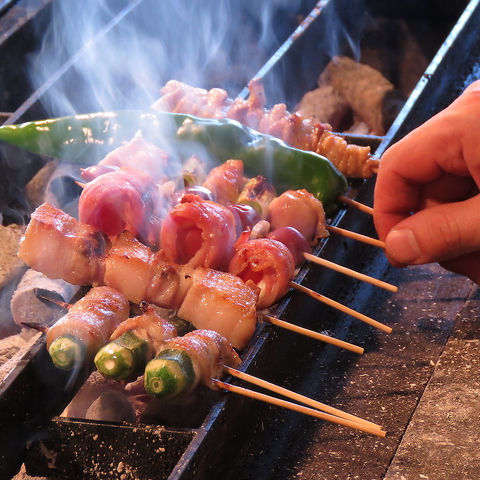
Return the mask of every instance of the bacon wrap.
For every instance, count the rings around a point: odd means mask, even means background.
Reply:
[[[193,268],[201,266],[221,270],[225,270],[231,257],[231,253],[236,236],[236,228],[234,215],[227,208],[217,203],[202,199],[195,195],[186,194],[181,199],[181,203],[177,204],[166,216],[162,223],[160,238],[160,244],[165,253],[174,263],[187,265]]]
[[[186,268],[170,264],[162,251],[154,252],[135,238],[128,232],[125,232],[116,238],[106,256],[105,261],[105,270],[104,283],[122,292],[131,302],[139,304],[143,301],[165,308],[178,309],[185,294],[182,279],[190,271]]]
[[[136,135],[130,142],[117,148],[105,156],[97,165],[108,167],[113,167],[112,169],[124,167],[129,167],[141,170],[147,173],[155,183],[160,184],[165,182],[169,179],[168,172],[168,153],[149,142],[143,139],[140,135]],[[82,177],[89,181],[96,178],[95,172],[102,170],[100,169],[96,170],[94,165],[82,171]],[[104,172],[108,172],[107,168]]]
[[[171,339],[177,336],[177,332],[174,326],[169,322],[158,315],[151,305],[146,306],[143,314],[129,318],[120,323],[111,335],[108,341],[112,341],[118,338],[126,332],[133,332],[137,336],[147,341],[148,347],[148,359],[152,359],[166,341]]]
[[[229,160],[220,165],[213,168],[209,173],[203,184],[203,186],[212,192],[215,196],[216,202],[226,206],[235,203],[239,194],[246,182],[244,175],[243,161],[239,160]]]
[[[149,175],[141,170],[129,167],[124,167],[101,175],[87,184],[81,194],[78,205],[80,222],[88,224],[103,232],[108,236],[114,236],[127,230],[147,244],[155,246],[160,226],[160,220],[163,215],[163,201],[157,186]]]
[[[129,316],[130,308],[129,302],[121,293],[114,289],[105,286],[101,286],[92,289],[71,307],[66,315],[59,320],[47,331],[46,338],[47,350],[55,339],[65,335],[72,336],[84,343],[86,350],[86,359],[92,359],[99,349],[106,344],[110,336],[116,327]]]
[[[198,329],[205,329],[214,330],[227,338],[235,348],[241,350],[246,347],[255,330],[256,322],[256,309],[257,295],[252,289],[245,285],[240,278],[225,272],[200,267],[192,271],[190,278],[190,286],[178,313],[179,317],[190,322]]]
[[[33,269],[38,271],[53,279],[62,279],[74,285],[95,285],[103,283],[104,269],[103,256],[110,242],[106,236],[92,227],[79,222],[74,218],[48,203],[44,203],[33,212],[29,223],[19,246],[18,257]]]
[[[237,367],[241,362],[240,358],[233,348],[230,342],[224,337],[215,331],[203,329],[199,329],[188,333],[182,337],[177,337],[165,343],[164,348],[184,350],[190,357],[193,364],[195,375],[195,379],[189,390],[193,390],[199,383],[203,384],[214,390],[218,389],[214,380],[222,377],[224,366]]]
[[[269,220],[272,230],[281,227],[292,227],[299,231],[307,240],[311,245],[315,244],[318,238],[327,237],[329,234],[325,227],[325,214],[322,202],[305,190],[289,190],[283,193],[272,201],[269,206]]]
[[[275,303],[289,291],[289,283],[294,275],[295,263],[292,253],[283,243],[272,239],[258,238],[239,245],[229,265],[228,272],[239,277],[248,286],[259,292],[257,304],[257,310],[261,310],[269,307]]]

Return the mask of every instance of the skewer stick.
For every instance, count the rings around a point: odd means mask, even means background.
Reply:
[[[365,425],[375,429],[382,430],[381,426],[345,412],[310,398],[261,379],[247,373],[225,366],[224,371],[230,375],[246,381],[291,399],[332,415],[352,421],[361,425]]]
[[[385,243],[379,240],[370,237],[337,227],[325,224],[325,227],[329,232],[339,234],[343,236],[369,244],[375,246],[385,249]]]
[[[332,415],[317,410],[280,399],[241,387],[224,382],[219,380],[215,380],[215,383],[219,388],[248,397],[288,409],[334,423],[345,426],[381,437],[385,437],[386,433],[385,431],[366,425],[361,424]]]
[[[21,322],[21,324],[27,327],[31,328],[40,332],[45,333],[47,332],[48,328],[42,325],[37,324],[33,323],[25,322]]]
[[[295,289],[310,296],[315,299],[335,308],[356,318],[387,333],[392,333],[392,328],[373,319],[352,309],[318,293],[295,282],[290,281],[290,286]]]
[[[66,310],[70,309],[72,305],[63,301],[60,300],[50,295],[52,293],[48,290],[43,289],[38,287],[34,289],[34,293],[36,297],[40,300],[49,304],[52,304],[58,306],[58,307]]]
[[[352,344],[347,342],[342,341],[320,333],[315,331],[304,328],[265,314],[260,314],[261,318],[270,323],[285,329],[290,330],[303,335],[334,345],[359,354],[364,354],[364,348]]]
[[[398,291],[398,287],[385,282],[355,271],[324,259],[311,254],[304,251],[304,258],[307,260],[317,264],[323,266],[350,276],[357,279],[361,280],[394,293]]]
[[[354,200],[345,196],[339,196],[339,200],[358,209],[358,210],[362,211],[371,215],[373,215],[373,208]]]

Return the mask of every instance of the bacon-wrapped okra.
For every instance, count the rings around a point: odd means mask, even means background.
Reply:
[[[144,378],[145,389],[150,395],[162,399],[170,399],[183,394],[188,394],[199,384],[203,384],[212,389],[217,389],[214,380],[220,378],[223,374],[224,366],[237,367],[240,363],[240,359],[230,343],[216,331],[200,329],[188,333],[182,337],[177,337],[165,342],[155,358],[148,363],[145,369]]]
[[[177,331],[172,324],[158,315],[152,306],[143,301],[141,305],[144,314],[129,318],[120,324],[111,335],[110,342],[100,349],[95,356],[94,361],[97,369],[104,377],[119,381],[124,380],[133,380],[142,374],[147,362],[153,358],[164,342],[177,336]]]
[[[70,307],[66,315],[61,318],[51,327],[46,332],[46,346],[55,365],[59,368],[68,370],[81,365],[82,363],[91,361],[99,349],[106,344],[110,336],[118,325],[129,317],[130,305],[128,301],[121,293],[114,289],[106,286],[94,287],[83,297]]]

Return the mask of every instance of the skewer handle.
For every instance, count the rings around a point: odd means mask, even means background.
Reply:
[[[295,282],[291,281],[290,284],[291,287],[308,295],[315,299],[320,301],[338,310],[348,314],[366,323],[387,333],[392,333],[392,328],[373,319],[352,309],[333,300],[314,291]]]
[[[261,387],[279,394],[296,401],[325,412],[354,422],[359,424],[366,425],[381,430],[381,426],[327,405],[274,384],[249,374],[230,367],[225,367],[224,369],[226,373],[237,378],[247,381]]]
[[[219,380],[215,380],[215,383],[219,388],[248,397],[288,409],[334,423],[345,426],[371,434],[380,437],[385,437],[386,432],[377,428],[374,428],[367,425],[362,425],[352,421],[341,418],[307,407],[273,397],[238,386],[223,382]]]
[[[272,324],[288,330],[322,341],[359,354],[363,354],[364,350],[363,348],[341,340],[333,338],[327,335],[322,334],[290,323],[268,315],[262,314],[260,316],[266,321]]]
[[[384,249],[385,249],[385,243],[377,239],[372,238],[364,235],[353,232],[337,227],[326,224],[325,227],[329,232],[334,233],[365,243]]]
[[[316,256],[307,252],[304,252],[304,258],[307,260],[317,264],[323,266],[366,282],[394,293],[398,291],[398,287],[353,270],[322,258]]]
[[[374,211],[373,208],[354,200],[345,196],[339,196],[339,200],[344,203],[348,205],[352,206],[359,210],[369,214],[373,215]]]

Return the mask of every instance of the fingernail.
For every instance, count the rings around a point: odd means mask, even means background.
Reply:
[[[408,229],[401,229],[392,231],[387,235],[385,243],[386,245],[386,249],[391,258],[400,263],[407,264],[411,264],[421,256],[421,251],[414,235],[412,231]]]

